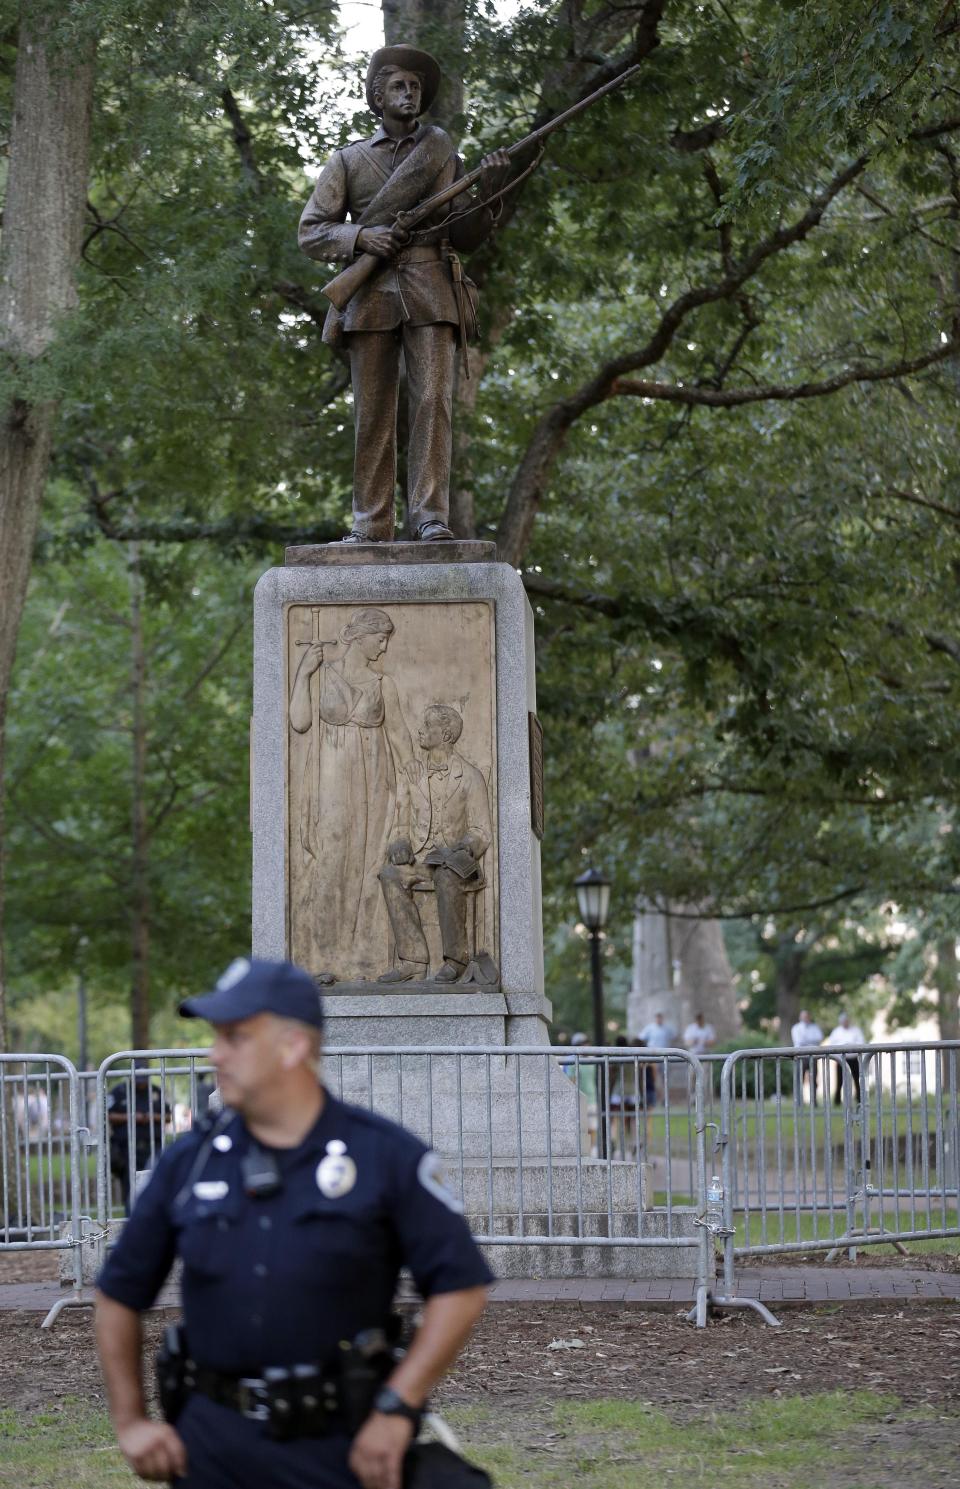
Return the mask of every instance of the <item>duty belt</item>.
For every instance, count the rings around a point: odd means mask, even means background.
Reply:
[[[273,1438],[311,1437],[342,1433],[354,1435],[369,1415],[377,1392],[392,1370],[396,1357],[393,1346],[399,1332],[399,1319],[391,1316],[385,1327],[363,1329],[353,1341],[340,1341],[335,1360],[282,1367],[262,1367],[260,1375],[237,1375],[198,1364],[191,1355],[183,1326],[167,1325],[156,1359],[158,1390],[165,1420],[175,1424],[191,1393],[197,1392],[253,1421],[262,1423]]]
[[[349,1431],[338,1376],[331,1371],[320,1369],[313,1365],[296,1365],[290,1368],[272,1368],[265,1370],[263,1377],[240,1377],[201,1367],[188,1371],[185,1385],[221,1405],[237,1411],[247,1419],[265,1424],[274,1437],[314,1437]]]

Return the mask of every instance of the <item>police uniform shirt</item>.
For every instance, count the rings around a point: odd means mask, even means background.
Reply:
[[[332,1361],[340,1343],[367,1328],[382,1327],[389,1313],[401,1266],[408,1267],[423,1297],[489,1284],[493,1278],[467,1227],[459,1201],[446,1184],[438,1157],[410,1132],[379,1116],[326,1095],[322,1113],[304,1141],[293,1149],[268,1149],[278,1162],[283,1187],[269,1198],[249,1198],[242,1189],[241,1161],[253,1141],[238,1115],[211,1142],[209,1133],[193,1132],[165,1150],[97,1281],[102,1293],[137,1312],[152,1305],[177,1255],[183,1260],[182,1302],[191,1356],[202,1366],[236,1374],[256,1374],[263,1366]],[[195,1174],[199,1152],[205,1143],[209,1154]]]

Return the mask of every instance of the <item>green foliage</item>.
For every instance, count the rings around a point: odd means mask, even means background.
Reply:
[[[13,870],[8,887],[7,924],[10,967],[16,991],[12,1019],[29,1035],[33,1000],[86,977],[95,1007],[123,997],[129,982],[134,901],[132,884],[133,734],[131,577],[126,549],[102,541],[86,552],[82,564],[48,561],[35,574],[20,644],[7,735],[8,849]],[[250,569],[213,560],[203,550],[167,549],[143,553],[146,675],[145,721],[150,953],[158,1006],[168,1006],[176,994],[206,984],[223,964],[249,944],[249,844],[246,826],[250,651],[248,618],[253,578]],[[62,507],[69,512],[71,495],[61,494]]]
[[[745,1059],[737,1071],[735,1089],[740,1097],[755,1098],[757,1093],[758,1071],[762,1071],[763,1096],[768,1099],[778,1094],[784,1098],[791,1096],[794,1088],[794,1070],[785,1062],[779,1062],[779,1079],[776,1062]],[[789,1031],[783,1038],[755,1028],[745,1027],[736,1038],[717,1045],[711,1053],[725,1055],[744,1049],[771,1049],[781,1047],[789,1037]],[[711,1073],[715,1096],[720,1094],[720,1063],[712,1066]]]
[[[894,903],[933,936],[960,930],[960,844],[957,822],[960,528],[956,361],[901,371],[956,338],[956,26],[950,6],[674,0],[638,79],[558,134],[499,234],[473,261],[484,295],[483,365],[475,405],[459,415],[467,441],[458,479],[473,497],[478,535],[492,535],[544,417],[571,414],[546,474],[521,562],[537,618],[538,707],[546,728],[545,898],[551,982],[562,1021],[586,1021],[587,949],[569,936],[570,884],[586,853],[605,864],[621,891],[608,945],[612,1008],[625,989],[631,897],[694,904],[818,946],[802,972],[803,996],[814,1005],[858,995],[884,965],[883,908]],[[296,223],[313,170],[340,141],[363,130],[359,63],[342,52],[334,11],[284,4],[43,0],[65,57],[95,31],[99,39],[94,172],[77,312],[32,385],[63,402],[56,458],[60,494],[46,515],[14,706],[10,948],[19,979],[72,965],[74,928],[97,946],[96,965],[111,988],[125,978],[124,799],[108,800],[120,744],[110,708],[98,722],[88,692],[115,699],[124,674],[120,643],[74,651],[77,729],[44,743],[63,677],[28,682],[30,662],[53,618],[46,592],[85,583],[116,598],[123,560],[102,547],[135,532],[147,539],[153,623],[188,670],[288,534],[334,537],[349,516],[352,428],[346,373],[321,343],[323,271],[296,252]],[[248,915],[241,752],[246,637],[241,631],[183,726],[181,756],[198,751],[175,839],[154,858],[159,925],[212,916],[211,947],[226,947]],[[481,3],[467,7],[463,149],[469,163],[582,91],[599,64],[629,48],[638,14],[536,1],[502,24]],[[592,403],[581,395],[618,356],[653,392],[629,393],[609,377]],[[18,793],[29,790],[31,813],[72,843],[58,868],[54,843],[18,824]],[[180,717],[174,660],[154,671],[156,716]],[[788,248],[789,232],[861,157],[862,168]],[[158,986],[185,976],[162,931],[155,938]],[[206,792],[216,740],[231,763],[215,811]],[[870,925],[869,945],[819,946],[857,923]],[[754,395],[759,388],[781,395],[724,407],[677,399]],[[88,873],[66,873],[78,841],[90,844]],[[829,396],[791,396],[834,377],[844,384]],[[768,989],[777,981],[760,948],[753,961]],[[172,750],[161,728],[155,789]],[[60,785],[70,790],[72,816],[53,803]],[[193,579],[211,608],[200,627]],[[678,332],[657,339],[674,307]]]
[[[553,1009],[554,1038],[582,1031],[593,1039],[593,1002],[589,936],[582,926],[568,924],[569,901],[575,897],[572,885],[567,884],[567,906],[549,906],[545,912],[555,927],[545,946],[545,981]],[[630,917],[614,906],[615,929],[601,938],[601,959],[605,1022],[610,1043],[616,1034],[626,1029],[626,1002],[630,987]]]

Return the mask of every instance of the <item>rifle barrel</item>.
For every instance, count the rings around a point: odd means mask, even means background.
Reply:
[[[642,68],[638,62],[528,135],[506,147],[506,153],[511,157],[527,149],[544,138],[607,94],[620,87]],[[477,166],[453,183],[407,212],[399,214],[404,226],[411,227],[428,217],[441,206],[467,190],[479,180],[483,167]]]
[[[637,63],[573,105],[524,138],[506,148],[509,155],[513,155],[548,135],[591,105],[602,97],[620,87],[641,69],[641,64]]]

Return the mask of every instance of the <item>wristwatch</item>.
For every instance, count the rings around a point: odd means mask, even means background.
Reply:
[[[415,1429],[419,1428],[423,1411],[407,1403],[395,1390],[388,1386],[382,1386],[373,1400],[373,1410],[383,1414],[404,1417],[412,1423]]]

